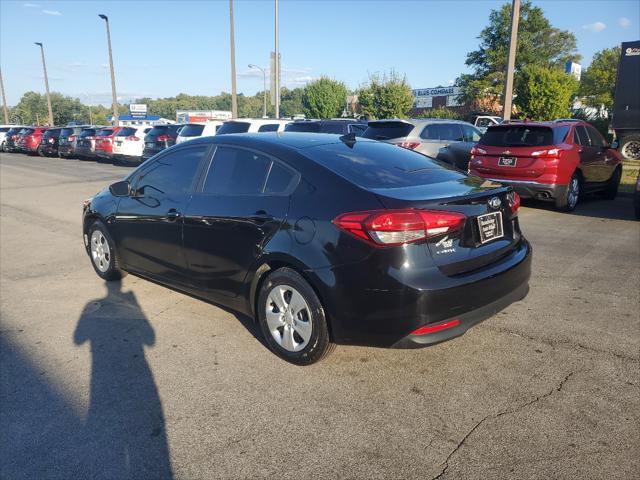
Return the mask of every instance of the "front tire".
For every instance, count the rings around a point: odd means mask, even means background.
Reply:
[[[115,245],[104,223],[97,219],[91,226],[88,231],[89,245],[89,252],[92,264],[97,274],[103,279],[107,281],[119,280],[126,274],[120,268],[116,252]]]
[[[290,268],[280,268],[269,275],[262,285],[258,296],[257,309],[258,321],[264,337],[271,350],[283,359],[298,365],[307,365],[317,362],[330,350],[329,332],[323,307],[314,290],[302,276]]]
[[[574,172],[564,193],[559,197],[555,199],[555,205],[558,210],[568,212],[573,211],[577,204],[581,194],[581,189],[582,185],[581,181],[581,177],[578,172]]]

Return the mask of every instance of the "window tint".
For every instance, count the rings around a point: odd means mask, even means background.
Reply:
[[[270,170],[265,189],[265,193],[274,194],[282,193],[286,191],[296,176],[292,171],[276,162],[273,162]]]
[[[411,124],[403,122],[391,121],[386,122],[371,122],[362,137],[378,140],[386,140],[396,138],[406,137],[413,130],[414,126]]]
[[[61,130],[59,129],[48,129],[50,130],[46,130],[43,134],[43,138],[52,138],[59,137]]]
[[[365,124],[350,124],[349,126],[350,132],[354,133],[356,137],[361,137],[368,126]]]
[[[471,142],[475,143],[479,141],[482,135],[481,135],[480,131],[470,125],[463,124],[461,125],[463,132],[465,142]]]
[[[486,133],[484,134],[480,143],[484,145],[503,147],[534,147],[554,144],[554,137],[552,129],[548,127],[517,125],[505,125],[503,126],[489,127]]]
[[[278,130],[279,125],[277,124],[266,124],[259,127],[258,132],[274,132]]]
[[[63,128],[60,133],[60,136],[63,137],[67,137],[74,134],[74,129],[72,128]]]
[[[439,129],[437,124],[430,124],[425,127],[422,132],[420,136],[421,138],[429,140],[439,140]]]
[[[113,129],[103,129],[98,132],[97,136],[102,137],[106,137],[112,135],[114,131]]]
[[[199,146],[199,147],[179,149],[161,157],[156,160],[146,169],[142,173],[138,180],[136,189],[139,194],[149,195],[153,195],[158,193],[171,194],[189,193],[200,162],[205,155],[209,147],[207,146]]]
[[[262,193],[271,162],[268,157],[247,150],[228,147],[219,147],[216,151],[203,188],[204,193],[219,194],[258,194]]]
[[[448,123],[443,123],[439,125],[440,136],[440,140],[453,141],[463,141],[463,135],[462,130],[460,124]]]
[[[117,134],[118,137],[125,137],[134,135],[138,132],[136,128],[128,127],[123,127]]]
[[[303,132],[320,133],[320,124],[317,122],[294,122],[285,126],[285,131],[290,132]]]
[[[553,140],[554,144],[560,144],[564,142],[566,138],[570,128],[569,126],[561,126],[563,127],[554,128],[553,131]]]
[[[205,126],[203,125],[195,124],[191,124],[183,127],[183,128],[180,132],[180,136],[185,137],[196,137],[201,135],[203,131]]]
[[[580,125],[575,128],[575,131],[578,137],[578,141],[577,143],[583,146],[590,146],[590,141],[586,130],[584,126]]]
[[[337,134],[343,134],[344,132],[344,126],[340,123],[323,123],[320,130],[322,133]]]
[[[239,133],[244,133],[248,132],[251,123],[243,122],[239,122],[231,121],[225,123],[217,130],[216,135],[226,134]]]
[[[95,129],[85,129],[84,131],[83,129],[79,136],[81,137],[85,137],[92,136],[95,134]]]
[[[605,142],[603,138],[599,132],[593,127],[589,126],[586,127],[591,141],[591,145],[594,146],[600,147],[605,145]]]

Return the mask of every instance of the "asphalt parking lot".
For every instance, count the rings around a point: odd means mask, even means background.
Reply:
[[[0,162],[0,265],[1,287],[0,361],[0,479],[134,478],[395,478],[637,478],[640,466],[640,222],[633,220],[631,199],[587,200],[572,214],[561,214],[542,204],[526,204],[520,213],[522,226],[534,249],[534,268],[529,296],[453,341],[422,350],[392,350],[339,346],[326,360],[309,367],[296,367],[281,360],[263,346],[258,332],[246,318],[130,275],[120,284],[108,286],[96,276],[82,247],[81,201],[125,174],[129,169],[90,162],[2,154]]]

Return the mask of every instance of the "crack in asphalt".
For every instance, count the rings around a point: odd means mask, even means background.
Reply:
[[[471,428],[451,451],[447,456],[445,460],[442,464],[443,466],[442,470],[439,474],[432,478],[432,480],[436,480],[442,478],[446,473],[449,467],[449,461],[462,447],[470,436],[486,421],[492,418],[496,419],[502,416],[515,413],[556,393],[561,391],[566,383],[576,372],[570,372],[561,380],[559,384],[554,387],[547,393],[540,395],[529,401],[512,408],[504,410],[495,414],[488,414],[479,421]]]

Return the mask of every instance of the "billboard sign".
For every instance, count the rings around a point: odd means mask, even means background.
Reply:
[[[414,98],[414,108],[433,108],[433,101],[434,97],[446,97],[446,106],[459,106],[457,98],[461,91],[460,87],[454,86],[447,87],[438,87],[418,89],[411,90]]]
[[[146,118],[147,114],[147,105],[145,104],[130,104],[129,107],[129,112],[132,117],[137,118]]]

